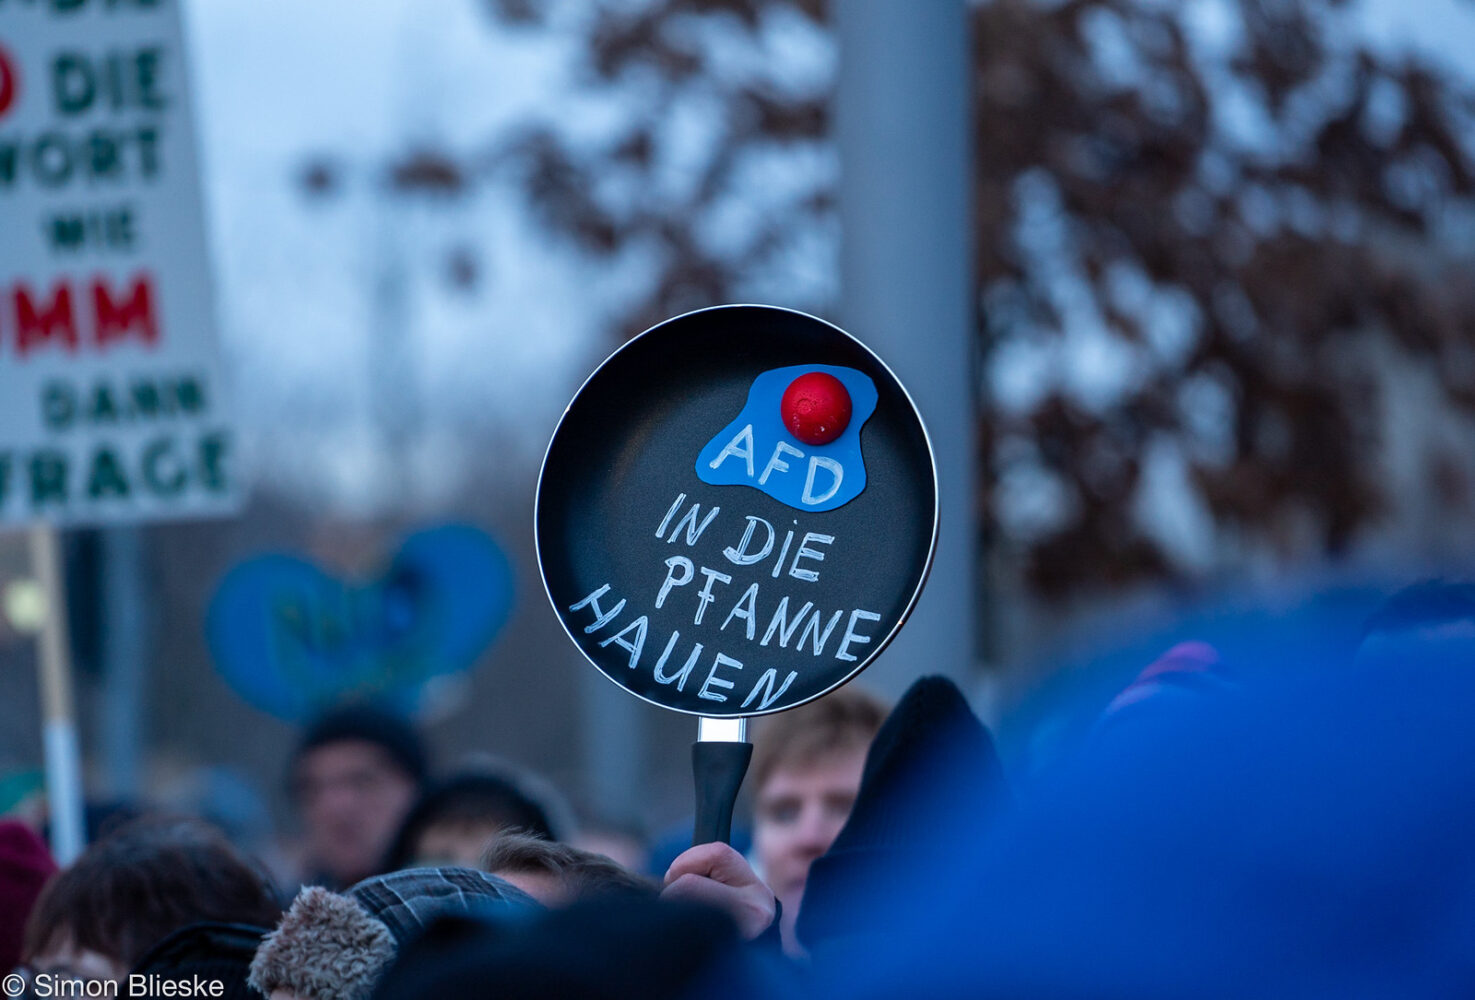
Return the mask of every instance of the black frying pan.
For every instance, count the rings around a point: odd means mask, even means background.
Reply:
[[[710,718],[737,718],[789,709],[829,692],[860,672],[896,634],[921,591],[935,545],[938,517],[935,469],[926,431],[910,398],[892,372],[864,345],[833,325],[799,312],[766,306],[736,305],[699,310],[661,323],[625,344],[592,374],[570,403],[547,450],[539,482],[535,518],[538,558],[549,597],[569,637],[601,672],[631,693],[664,708]],[[783,450],[761,428],[726,454],[721,469],[743,480],[751,450],[754,475],[737,484],[715,485],[697,475],[698,456],[738,421],[760,374],[798,366],[857,373],[875,389],[875,410],[858,426],[865,489],[833,510],[796,507],[795,495],[822,496],[834,479],[823,463],[810,472],[810,461],[822,448],[790,439]],[[787,470],[771,469],[771,485],[787,481],[787,502],[752,481],[776,454]],[[771,527],[774,541],[764,559],[747,562],[762,551]],[[858,482],[853,460],[844,470],[847,484]]]

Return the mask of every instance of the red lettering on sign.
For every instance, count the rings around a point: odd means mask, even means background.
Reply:
[[[3,47],[0,47],[0,116],[4,115],[14,103],[18,93],[18,75],[15,69],[14,61]]]
[[[89,347],[103,352],[120,342],[133,340],[148,348],[157,345],[160,335],[153,276],[139,271],[120,288],[115,288],[104,276],[98,275],[85,285],[67,276],[57,278],[48,298],[39,296],[25,281],[17,281],[9,290],[0,292],[0,348],[12,335],[16,357],[22,360],[34,352],[54,344],[73,354]]]
[[[55,286],[49,303],[38,309],[33,293],[23,283],[16,283],[13,292],[14,309],[16,320],[16,349],[22,358],[33,349],[55,338],[61,339],[69,351],[75,352],[78,346],[78,336],[73,314],[71,288],[62,281]]]
[[[104,279],[100,277],[94,279],[91,290],[95,311],[95,342],[99,348],[106,348],[110,342],[123,339],[133,332],[146,344],[153,345],[157,340],[158,334],[156,318],[153,309],[152,282],[148,274],[141,274],[134,279],[126,300],[120,305],[112,296]]]

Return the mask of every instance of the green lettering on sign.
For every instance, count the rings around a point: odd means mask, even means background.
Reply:
[[[52,219],[49,230],[50,240],[53,249],[64,251],[79,249],[82,245],[85,238],[85,228],[82,218],[77,216],[57,216]]]
[[[187,376],[174,383],[173,392],[180,411],[186,414],[196,415],[202,413],[206,409],[205,394],[203,386],[196,378]]]
[[[42,221],[42,230],[52,249],[64,253],[76,252],[90,246],[101,249],[126,250],[132,248],[136,242],[134,211],[131,204],[125,203],[114,207],[63,211]]]
[[[119,142],[113,135],[100,130],[90,135],[87,142],[90,162],[90,173],[92,178],[114,178],[121,175],[123,166],[119,149]]]
[[[156,146],[158,139],[158,133],[154,128],[146,127],[140,127],[135,134],[139,147],[140,168],[143,177],[152,178],[157,175],[159,168]]]
[[[229,436],[227,432],[219,431],[202,437],[199,445],[201,481],[207,490],[214,493],[224,493],[228,488],[228,475],[225,466],[229,445]]]
[[[178,495],[184,488],[186,481],[186,473],[173,451],[171,439],[166,437],[154,440],[145,448],[142,458],[142,472],[145,485],[156,495],[170,497]],[[167,472],[160,467],[167,464]]]
[[[57,56],[52,62],[52,91],[56,111],[62,115],[72,115],[86,110],[93,102],[96,90],[96,86],[85,56],[72,52],[64,52]]]
[[[67,499],[66,482],[67,471],[66,456],[58,451],[43,451],[32,454],[30,461],[31,501],[33,507],[40,507],[48,503],[65,504]]]
[[[163,51],[155,46],[138,51],[134,57],[134,71],[138,102],[140,106],[153,110],[161,110],[167,107],[168,101],[158,88],[162,73],[160,65],[163,59]]]
[[[161,399],[157,384],[151,381],[137,381],[132,384],[131,389],[132,408],[135,416],[147,419],[156,418],[160,413]]]
[[[65,136],[58,132],[49,132],[42,135],[36,142],[31,151],[32,169],[38,180],[44,187],[57,187],[67,182],[71,177],[73,166],[71,154]]]
[[[90,400],[86,415],[90,423],[116,423],[118,419],[118,410],[111,391],[105,383],[98,383]]]
[[[126,498],[129,493],[128,484],[117,456],[109,447],[103,446],[94,453],[86,490],[89,499],[96,500],[113,497]]]
[[[79,11],[86,7],[100,8],[104,13],[111,13],[120,10],[148,10],[161,8],[167,0],[44,0],[53,14],[70,15]],[[22,0],[28,6],[35,6],[38,0]],[[5,6],[6,0],[0,0],[0,9]]]
[[[13,141],[0,142],[0,185],[7,187],[13,185],[16,174],[18,155],[17,144]]]
[[[69,384],[58,379],[47,383],[43,388],[41,404],[43,424],[50,430],[59,431],[67,429],[72,423],[75,417],[76,409],[75,392]]]

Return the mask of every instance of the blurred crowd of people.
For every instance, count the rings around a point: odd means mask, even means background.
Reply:
[[[730,997],[952,995],[1011,997],[1469,996],[1475,993],[1475,856],[1467,835],[1475,816],[1475,669],[1475,586],[1426,583],[1394,596],[1371,622],[1356,655],[1317,662],[1230,664],[1203,642],[1172,647],[1109,702],[1079,749],[1036,773],[1005,775],[991,735],[950,680],[923,676],[890,708],[854,684],[755,726],[750,851],[723,843],[696,844],[673,857],[607,830],[585,838],[552,788],[504,765],[438,773],[411,722],[370,705],[340,706],[306,727],[289,763],[289,790],[306,838],[301,871],[289,886],[203,820],[159,814],[127,818],[59,871],[36,831],[15,820],[0,822],[0,973],[35,996],[201,995],[301,1000],[548,996]],[[62,981],[92,992],[59,992]]]

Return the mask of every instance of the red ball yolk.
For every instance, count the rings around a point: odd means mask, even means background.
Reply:
[[[781,418],[785,427],[795,438],[809,445],[825,445],[837,439],[847,428],[852,416],[852,404],[850,396],[842,382],[831,374],[820,372],[809,372],[795,378],[784,392],[781,402]]]

